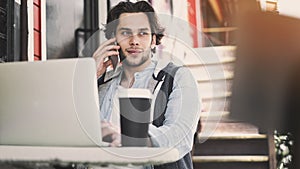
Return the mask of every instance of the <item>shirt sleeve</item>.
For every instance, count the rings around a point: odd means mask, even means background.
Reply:
[[[178,70],[175,75],[173,89],[170,95],[165,115],[165,120],[162,126],[158,127],[151,124],[149,126],[149,133],[153,145],[159,147],[173,147],[178,149],[180,157],[181,158],[191,150],[193,145],[193,140],[194,134],[196,130],[197,124],[200,117],[200,98],[199,100],[197,85],[192,75],[188,69],[183,67]]]

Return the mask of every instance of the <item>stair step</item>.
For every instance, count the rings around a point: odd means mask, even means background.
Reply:
[[[254,155],[252,156],[193,156],[193,163],[194,169],[203,169],[201,168],[210,169],[269,169],[269,157],[267,156]]]
[[[195,48],[194,47],[192,55],[188,53],[187,57],[184,55],[178,55],[178,58],[186,65],[204,64],[207,65],[224,63],[233,61],[235,60],[235,56],[236,46],[216,46],[212,47],[203,47]],[[194,53],[195,51],[196,53],[195,55]]]
[[[229,114],[229,111],[204,111],[200,113],[200,116],[202,120],[206,119],[210,117],[224,117],[222,116],[226,117],[229,116],[230,112]]]
[[[208,139],[215,140],[229,140],[227,139],[234,140],[238,140],[243,139],[241,140],[250,139],[267,139],[267,135],[263,134],[250,134],[246,135],[229,135],[225,136],[227,135],[216,136],[212,136]]]
[[[203,137],[200,141],[199,139],[195,142],[194,147],[194,151],[193,151],[195,156],[200,156],[233,155],[268,155],[269,151],[268,146],[268,140],[266,135],[255,134],[250,134],[248,135],[232,135],[214,136],[210,137],[206,140],[203,139]]]
[[[193,162],[200,163],[206,163],[223,162],[221,163],[230,162],[268,162],[269,158],[268,156],[255,155],[251,156],[247,155],[249,156],[244,155],[246,156],[194,156],[192,157],[193,161]]]
[[[235,62],[236,60],[236,58],[234,57],[229,57],[222,59],[223,60],[212,62],[214,61],[203,63],[204,62],[199,62],[199,61],[195,63],[188,63],[184,65],[187,67],[201,67],[205,66],[218,65],[226,64]]]
[[[201,140],[207,140],[207,138],[216,137],[222,138],[222,136],[226,137],[227,136],[237,136],[235,137],[243,136],[245,137],[250,136],[255,137],[260,134],[259,133],[258,128],[255,126],[251,124],[237,122],[233,122],[228,120],[224,121],[223,120],[225,116],[209,116],[205,118],[201,118],[201,131],[198,135],[198,139],[200,142],[204,142]]]
[[[193,163],[194,169],[269,169],[269,164],[268,160],[269,160],[268,156],[194,156],[193,159]]]

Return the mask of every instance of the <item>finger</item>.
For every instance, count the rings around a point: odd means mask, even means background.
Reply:
[[[112,38],[108,40],[99,45],[99,46],[94,53],[98,53],[100,51],[105,47],[111,44],[116,41],[116,38]]]
[[[98,54],[94,54],[93,57],[96,61],[96,62],[100,63],[98,62],[102,62],[105,61],[107,57],[117,55],[119,55],[119,52],[114,50],[110,51],[108,51],[102,52]]]
[[[119,50],[120,48],[120,46],[118,45],[109,45],[103,48],[107,51],[115,50]]]
[[[104,68],[105,66],[105,70],[106,69],[111,66],[113,66],[112,62],[113,61],[110,60],[106,61],[103,65]]]
[[[105,41],[100,45],[101,47],[101,45],[106,46],[116,41],[116,37],[109,39],[106,41]]]
[[[102,137],[103,137],[114,134],[115,133],[117,132],[113,130],[109,127],[105,127],[101,129],[102,131]]]
[[[95,51],[93,56],[95,57],[102,56],[100,55],[108,51],[116,51],[120,49],[120,46],[116,45],[108,45],[106,46],[101,46],[101,48],[99,48]]]
[[[119,132],[120,134],[120,129],[116,126],[111,123],[107,122],[103,124],[101,128],[103,137],[109,135],[111,135],[115,137],[116,139],[119,134],[120,136]]]
[[[105,121],[101,121],[101,128],[102,128],[110,126],[110,123]]]
[[[115,133],[111,136],[113,140],[117,140],[121,141],[121,135],[119,133]]]
[[[110,66],[111,64],[112,66],[112,61],[110,59],[108,60],[105,62],[104,61],[104,65],[106,68]]]
[[[113,137],[115,136],[112,136],[113,141],[110,143],[110,146],[115,147],[121,146],[121,139],[117,138],[117,139]]]
[[[112,125],[110,125],[112,124],[108,122],[104,122],[101,124],[101,128],[103,137],[108,135],[116,133],[115,132],[115,131]]]
[[[119,142],[114,141],[110,143],[109,146],[114,147],[120,147],[121,145],[121,143]]]
[[[99,57],[101,57],[102,55],[103,59],[104,59],[109,56],[118,55],[119,55],[119,51],[114,49],[115,48],[119,48],[115,46],[111,47],[111,46],[106,49],[112,49],[110,50],[104,50],[99,53]]]
[[[117,51],[108,51],[105,53],[105,57],[111,56],[115,56],[119,55],[119,52]]]

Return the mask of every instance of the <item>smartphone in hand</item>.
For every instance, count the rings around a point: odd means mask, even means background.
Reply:
[[[111,60],[113,68],[113,70],[115,70],[119,62],[119,55],[115,55],[117,56],[109,56],[110,61]],[[114,33],[112,33],[112,38],[115,37]],[[115,40],[114,45],[118,45],[116,41]]]
[[[119,56],[118,55],[116,56],[109,56],[110,61],[111,60],[114,71],[115,70],[119,62]],[[114,41],[114,45],[117,45],[116,41],[115,43]]]

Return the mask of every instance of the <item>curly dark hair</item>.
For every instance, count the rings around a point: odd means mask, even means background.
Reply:
[[[121,2],[119,3],[115,6],[108,12],[106,29],[105,30],[105,37],[108,39],[112,38],[112,33],[116,34],[116,28],[118,24],[118,20],[121,14],[126,13],[131,13],[142,12],[146,14],[148,18],[150,25],[152,35],[156,35],[156,45],[157,45],[161,44],[161,40],[164,35],[163,32],[164,34],[165,29],[161,27],[158,21],[157,17],[153,8],[150,4],[145,1],[139,1],[135,3],[129,2]]]

